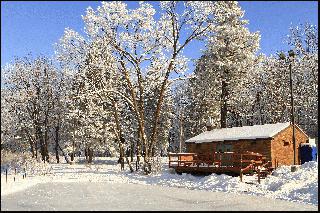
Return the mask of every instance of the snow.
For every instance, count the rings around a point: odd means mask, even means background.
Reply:
[[[217,141],[232,140],[247,139],[270,138],[272,137],[282,130],[286,128],[290,125],[290,121],[285,123],[267,124],[262,125],[258,125],[238,127],[216,129],[212,129],[214,130],[204,132],[194,137],[187,140],[185,141],[188,142],[192,142],[199,143]]]
[[[316,141],[315,138],[309,138],[309,144],[316,145]]]
[[[7,185],[5,182],[5,176],[3,171],[1,175],[1,196],[9,195],[15,192],[21,191],[40,183],[76,183],[101,182],[105,183],[151,185],[184,188],[194,190],[202,190],[214,192],[223,192],[239,194],[245,194],[266,197],[272,199],[278,199],[303,203],[306,204],[318,205],[318,162],[312,161],[299,166],[297,171],[293,172],[290,171],[290,166],[281,166],[274,171],[274,175],[269,175],[266,179],[262,179],[260,185],[253,176],[243,176],[243,182],[237,177],[213,174],[206,176],[196,176],[189,174],[178,175],[173,170],[168,168],[168,158],[162,158],[162,171],[153,174],[147,175],[138,172],[130,173],[126,165],[125,171],[120,171],[120,166],[117,162],[118,158],[108,158],[100,157],[95,159],[94,163],[90,165],[84,163],[84,158],[76,158],[76,164],[70,165],[65,163],[55,164],[54,163],[48,164],[41,170],[23,179],[20,172],[16,177],[16,182],[13,181],[14,174],[9,175]]]
[[[146,185],[102,182],[97,183],[89,182],[82,182],[80,183],[52,183],[40,184],[23,192],[7,196],[1,199],[1,210],[8,211],[61,211],[76,210],[87,211],[106,210],[111,211],[134,210],[151,211],[155,210],[170,211],[175,210],[182,211],[208,210],[221,211],[275,211],[287,210],[317,211],[317,206],[284,201],[254,196],[246,195],[238,196],[237,194],[220,192],[215,192],[204,190],[191,190],[183,188],[169,187],[153,185]]]
[[[301,143],[300,146],[305,146],[316,147],[316,144],[310,143]]]

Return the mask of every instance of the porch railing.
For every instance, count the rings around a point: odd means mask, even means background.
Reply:
[[[265,161],[265,157],[259,153],[249,152],[244,153],[226,152],[222,153],[218,152],[214,152],[210,153],[169,153],[169,168],[180,167],[185,167],[194,166],[198,167],[202,166],[211,167],[209,166],[222,167],[235,167],[244,168],[251,164],[254,166],[262,165]]]

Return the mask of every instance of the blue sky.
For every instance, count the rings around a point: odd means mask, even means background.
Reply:
[[[85,10],[90,5],[94,10],[102,3],[94,1],[83,1],[73,2],[69,1],[61,2],[48,1],[40,2],[5,2],[1,1],[1,66],[13,60],[15,56],[24,56],[31,52],[35,55],[41,54],[52,56],[54,52],[53,45],[63,34],[64,28],[69,27],[81,33],[84,25],[81,16],[85,14]],[[284,43],[285,36],[288,34],[291,24],[295,26],[301,23],[308,22],[318,26],[318,5],[317,1],[240,1],[240,5],[245,12],[244,18],[250,21],[248,27],[251,32],[260,31],[261,37],[260,48],[260,52],[268,55],[273,54],[280,50],[288,50],[289,47]],[[189,58],[198,58],[201,54],[200,48],[204,48],[198,43],[193,43],[184,52]],[[139,2],[127,2],[130,8],[135,7]],[[156,1],[151,4],[157,4]]]

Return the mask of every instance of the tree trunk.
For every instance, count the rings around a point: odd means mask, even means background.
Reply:
[[[44,146],[43,135],[41,129],[42,128],[38,125],[36,125],[36,131],[37,139],[39,140],[40,146],[41,159],[45,162],[46,158],[45,160],[45,153]]]
[[[68,155],[64,152],[59,144],[58,145],[59,149],[60,149],[64,156],[67,163],[71,163],[70,162],[68,158]]]
[[[45,163],[46,158],[45,147],[44,141],[44,137],[43,133],[41,129],[40,123],[37,117],[35,121],[34,121],[36,132],[36,141],[39,141],[40,145],[40,150],[42,162],[43,160]],[[38,118],[38,115],[37,116]]]
[[[49,158],[48,143],[48,136],[47,131],[49,130],[46,130],[45,133],[44,138],[45,136],[44,144],[45,158],[45,159],[49,164]]]
[[[138,142],[136,150],[136,158],[137,156],[136,165],[136,171],[138,171],[140,163],[140,158],[141,154],[139,142]]]
[[[221,107],[220,109],[221,113],[221,117],[220,124],[221,128],[227,128],[227,97],[228,93],[227,88],[227,84],[225,80],[222,80],[222,85],[221,102]]]
[[[35,156],[34,146],[32,141],[30,141],[30,145],[32,156],[33,159]]]
[[[38,143],[36,139],[35,141],[35,156],[38,161]]]
[[[89,149],[85,148],[85,156],[87,162],[88,160],[88,150]]]
[[[262,115],[263,113],[261,105],[261,98],[260,93],[258,93],[259,95],[259,101],[258,99],[259,103],[258,101],[259,105],[259,109],[260,121],[260,125],[264,125],[264,121]]]
[[[121,165],[121,170],[125,169],[124,168],[124,158],[125,156],[123,144],[124,143],[124,139],[122,138],[120,138],[119,148],[120,150],[120,156],[119,160]]]
[[[134,172],[134,169],[132,167],[131,162],[130,164],[129,160],[127,156],[125,156],[127,164],[128,164],[130,171],[130,172]]]
[[[48,119],[49,107],[46,112],[45,119],[44,128],[45,126],[44,131],[44,147],[45,159],[49,164],[49,159],[48,144],[48,139],[49,141],[48,134],[49,129],[48,124]]]
[[[74,149],[75,145],[75,131],[73,131],[73,140],[72,145],[73,149],[72,147],[71,161],[74,161],[74,157],[75,147]]]
[[[180,122],[179,141],[179,152],[183,152],[182,151],[183,147],[182,149],[183,143],[182,145],[183,141],[183,113],[181,109],[180,114],[180,120],[179,118]]]
[[[29,142],[32,155],[32,158],[36,157],[35,156],[35,150],[34,146],[35,146],[33,138],[31,136],[27,130],[25,128],[25,132],[28,138]]]
[[[59,142],[59,128],[60,128],[58,124],[55,129],[55,145],[56,159],[58,164],[59,162],[59,154],[58,150]]]
[[[151,150],[152,150],[151,153],[152,153],[152,157],[156,156],[155,155],[155,147],[153,146]]]
[[[141,145],[146,146],[148,145],[145,133],[144,124],[144,109],[141,100],[139,106],[138,105],[136,98],[136,94],[135,89],[132,85],[128,72],[127,72],[125,64],[122,62],[121,61],[122,69],[123,73],[128,85],[130,93],[132,100],[134,111],[136,113],[138,124],[138,129],[139,137]],[[117,105],[114,99],[111,99],[112,102],[115,110],[115,119],[116,119],[118,135],[121,135],[120,127],[118,118],[117,113]],[[143,91],[141,91],[141,82],[139,82],[140,87],[140,93],[142,92],[143,94]],[[140,96],[140,100],[142,96],[142,94],[141,93]],[[145,156],[144,159],[145,161]]]
[[[88,148],[88,152],[89,156],[88,155],[89,160],[88,158],[88,163],[92,163],[93,155],[93,149]]]
[[[131,162],[133,162],[134,148],[133,141],[131,141],[130,148],[130,154]]]
[[[114,110],[114,115],[116,124],[116,128],[115,133],[117,137],[117,141],[119,142],[119,148],[120,156],[118,161],[121,165],[121,170],[125,169],[124,168],[124,150],[123,145],[125,142],[125,140],[122,136],[121,130],[120,123],[118,115],[118,109],[117,102],[113,99],[112,98],[112,102]]]
[[[157,139],[157,134],[159,122],[159,120],[161,113],[161,109],[164,97],[167,84],[169,76],[173,66],[173,62],[178,54],[178,52],[180,51],[179,49],[177,53],[175,44],[174,51],[172,58],[172,59],[169,65],[164,79],[161,86],[159,97],[156,108],[156,111],[153,120],[153,126],[151,135],[151,139],[149,142],[149,147],[146,147],[145,149],[147,158],[145,158],[145,162],[149,163],[149,157],[151,157],[149,151],[149,150],[152,151],[152,149],[154,146]]]

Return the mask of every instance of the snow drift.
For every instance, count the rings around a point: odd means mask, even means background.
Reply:
[[[156,174],[144,175],[139,172],[130,173],[128,169],[124,171],[120,171],[120,166],[117,162],[117,158],[104,158],[100,157],[95,159],[94,163],[90,165],[85,164],[83,158],[78,158],[76,165],[70,165],[63,162],[59,164],[52,163],[48,164],[44,164],[45,166],[41,173],[34,172],[25,179],[19,176],[14,184],[12,180],[12,173],[7,184],[5,184],[3,170],[1,177],[1,194],[4,195],[18,191],[34,185],[38,183],[51,182],[104,182],[125,183],[151,185],[156,185],[187,188],[193,190],[202,190],[217,191],[240,194],[247,194],[259,196],[264,196],[269,198],[286,200],[308,204],[318,205],[318,162],[312,161],[299,166],[297,171],[291,172],[290,166],[282,166],[276,169],[273,174],[262,180],[260,185],[251,177],[245,175],[241,183],[239,177],[234,177],[222,174],[222,175],[213,174],[206,176],[196,176],[189,174],[178,175],[173,170],[168,168],[168,158],[162,158],[162,171]],[[39,168],[39,163],[35,162],[34,168]]]

